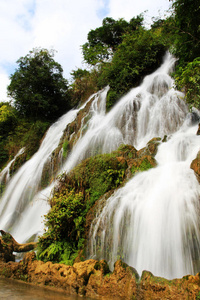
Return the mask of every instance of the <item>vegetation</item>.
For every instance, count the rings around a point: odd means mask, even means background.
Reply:
[[[174,49],[174,53],[179,59],[180,64],[184,66],[186,63],[191,62],[197,57],[199,56],[200,50],[200,6],[198,1],[188,0],[174,0],[172,6],[174,10],[173,16],[172,31],[173,29],[175,34]]]
[[[67,80],[63,78],[62,72],[63,72],[62,68],[53,58],[55,52],[44,49],[36,49],[31,50],[25,57],[21,57],[17,62],[19,66],[15,73],[11,75],[11,82],[8,88],[8,94],[13,100],[9,103],[0,103],[0,169],[4,166],[6,162],[14,157],[21,147],[26,146],[26,151],[25,160],[29,159],[37,150],[40,144],[40,142],[45,132],[51,123],[71,108],[71,94],[69,90]]]
[[[63,111],[69,110],[70,106],[68,87],[67,81],[63,77],[62,72],[63,72],[62,68],[53,58],[53,51],[49,51],[45,49],[34,49],[29,54],[24,57],[22,57],[16,62],[20,65],[13,75],[11,75],[11,82],[8,88],[8,95],[13,98],[13,104],[16,109],[23,117],[27,117],[34,120],[53,121],[63,114]]]
[[[77,250],[82,246],[83,242],[83,226],[85,214],[85,207],[83,193],[75,193],[73,189],[70,191],[63,189],[61,193],[56,193],[53,198],[54,204],[52,208],[46,217],[46,225],[48,228],[47,232],[39,239],[38,258],[46,261],[50,260],[56,262],[60,262],[68,264],[71,264],[77,255]]]
[[[49,122],[43,122],[39,120],[34,122],[24,118],[20,118],[18,113],[16,109],[8,103],[0,103],[0,169],[5,165],[8,160],[13,158],[21,148],[26,147],[26,150],[24,160],[29,159],[37,150],[40,144],[42,138],[49,125]],[[15,166],[16,170],[20,166],[20,163],[19,166]],[[20,162],[23,163],[24,161]]]
[[[143,18],[141,15],[134,18],[132,18],[129,23],[123,19],[115,20],[111,18],[107,18],[103,19],[102,26],[94,30],[91,30],[88,34],[88,42],[83,45],[82,47],[84,59],[87,63],[91,65],[95,65],[106,60],[106,61],[111,59],[118,46],[122,43],[123,37],[124,34],[130,32],[137,30],[142,24]]]
[[[170,26],[171,32],[175,33],[172,45],[173,47],[173,52],[179,60],[178,65],[176,69],[175,77],[178,88],[184,89],[186,93],[186,100],[190,107],[194,106],[200,110],[199,91],[200,93],[200,57],[199,59],[200,51],[200,7],[198,1],[186,0],[177,0],[173,2],[173,7],[174,9],[173,18],[171,18]]]
[[[176,84],[179,89],[183,89],[185,93],[187,102],[190,106],[191,107],[193,106],[200,110],[200,57],[196,57],[192,62],[190,62],[184,67],[179,66],[179,67],[175,75]]]
[[[107,192],[119,186],[123,181],[125,177],[125,171],[127,167],[127,163],[119,163],[116,157],[117,153],[112,154],[98,155],[85,160],[79,165],[68,175],[63,174],[60,178],[60,187],[58,192],[56,192],[51,200],[51,204],[52,208],[46,216],[46,233],[39,239],[38,254],[38,258],[46,261],[50,260],[56,262],[60,262],[68,264],[72,264],[78,255],[80,250],[84,248],[85,244],[85,232],[86,216],[88,212],[94,204],[97,199],[98,199]]]

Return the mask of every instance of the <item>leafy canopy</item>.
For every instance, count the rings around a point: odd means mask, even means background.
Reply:
[[[54,51],[50,50],[36,48],[31,51],[25,57],[21,57],[17,62],[19,66],[15,73],[10,76],[11,82],[8,88],[8,94],[13,100],[14,107],[18,110],[21,115],[30,119],[36,120],[40,119],[53,121],[70,108],[70,102],[68,90],[68,84],[67,80],[63,78],[63,70],[60,64],[54,61],[53,57],[54,55]]]
[[[123,19],[115,20],[111,18],[107,17],[108,18],[103,19],[102,26],[90,31],[87,38],[89,40],[82,47],[84,59],[88,64],[94,65],[100,62],[111,59],[114,52],[118,46],[122,41],[124,34],[131,31],[135,31],[138,27],[142,26],[143,19],[144,18],[140,15],[135,18],[132,18],[129,23]]]
[[[181,64],[185,63],[190,62],[196,58],[200,53],[200,4],[198,0],[177,0],[173,2],[172,6],[174,10],[174,25],[175,33],[174,31],[175,37],[175,54],[179,59]]]

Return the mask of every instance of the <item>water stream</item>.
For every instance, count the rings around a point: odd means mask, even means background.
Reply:
[[[195,135],[196,131],[196,126],[192,127],[183,126],[180,130],[171,137],[168,142],[161,144],[155,158],[159,164],[156,168],[140,173],[132,178],[125,186],[117,191],[107,200],[107,204],[94,221],[90,233],[89,253],[92,258],[107,259],[112,270],[115,261],[120,258],[130,265],[135,267],[140,275],[144,269],[149,270],[155,275],[167,278],[181,277],[187,274],[194,274],[199,270],[200,264],[199,260],[200,250],[200,221],[199,219],[200,207],[199,201],[200,197],[200,186],[193,172],[190,168],[190,163],[195,156],[199,149],[199,137]]]
[[[59,290],[56,291],[49,288],[41,287],[36,286],[18,281],[10,279],[0,278],[0,299],[15,300],[22,300],[20,299],[27,300],[80,300],[84,298],[75,295],[74,296],[68,295],[66,293]],[[88,300],[91,298],[85,297],[84,299]]]

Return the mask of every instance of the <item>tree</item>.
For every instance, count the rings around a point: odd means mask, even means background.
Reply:
[[[108,93],[107,102],[107,109],[110,109],[117,100],[131,88],[138,85],[146,75],[154,71],[161,63],[164,55],[168,47],[167,41],[163,40],[162,33],[159,28],[147,30],[141,28],[135,32],[130,33],[125,35],[122,42],[118,47],[113,56],[112,62],[102,65],[102,72],[99,78],[99,82],[102,86],[109,85],[110,89]]]
[[[179,59],[181,64],[183,65],[194,60],[195,58],[199,56],[200,50],[200,5],[199,0],[175,0],[172,5],[174,12],[174,26],[176,30],[175,35],[176,33],[175,44],[175,54]]]
[[[92,94],[98,90],[97,85],[98,72],[95,68],[89,72],[88,70],[78,68],[77,70],[72,70],[71,75],[72,75],[72,79],[73,81],[71,85],[72,91],[72,102],[75,106],[79,103],[84,103],[89,97]]]
[[[3,138],[7,138],[7,137],[11,131],[13,131],[17,123],[17,114],[15,109],[7,102],[1,102],[0,105],[0,139]]]
[[[186,101],[189,104],[190,108],[195,107],[200,110],[200,57],[196,57],[193,61],[188,63],[184,68],[180,67],[178,69],[175,75],[175,80],[176,84],[179,89],[184,89],[185,93]]]
[[[83,45],[82,47],[84,59],[88,64],[93,65],[103,61],[108,60],[112,57],[118,46],[122,41],[124,34],[131,31],[135,31],[137,29],[141,26],[144,18],[140,15],[135,18],[132,18],[129,23],[123,19],[115,20],[111,18],[107,17],[108,18],[103,19],[102,26],[90,31],[87,38],[88,42]]]
[[[25,57],[21,57],[17,62],[19,66],[15,73],[10,76],[11,82],[8,88],[8,94],[13,100],[14,106],[21,115],[30,119],[37,120],[44,120],[53,121],[70,108],[70,101],[68,89],[68,84],[67,80],[63,78],[63,70],[60,64],[54,61],[53,57],[54,55],[54,51],[49,51],[45,49],[40,49],[36,48],[31,51]]]

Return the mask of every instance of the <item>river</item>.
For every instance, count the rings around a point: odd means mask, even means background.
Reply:
[[[71,296],[61,291],[55,291],[48,288],[36,286],[15,280],[4,278],[0,278],[0,299],[25,300],[78,300],[82,299],[87,300],[92,299],[87,297]]]

